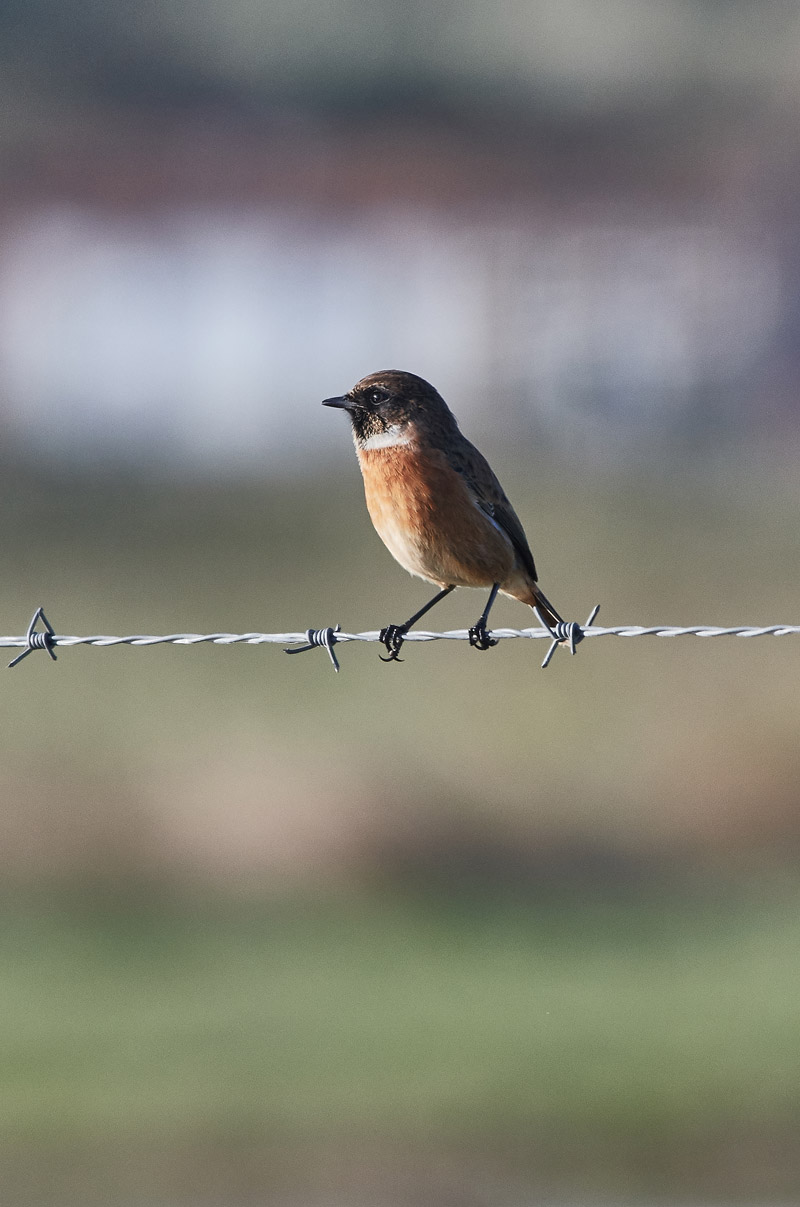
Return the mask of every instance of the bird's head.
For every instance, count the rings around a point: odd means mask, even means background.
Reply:
[[[383,370],[363,378],[343,396],[326,399],[323,405],[346,410],[350,417],[357,445],[362,448],[374,448],[406,443],[416,436],[455,429],[455,421],[447,405],[435,389],[423,379],[413,374],[396,370]]]

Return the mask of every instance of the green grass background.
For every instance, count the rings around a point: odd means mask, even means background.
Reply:
[[[78,908],[8,908],[0,940],[2,1094],[0,1113],[7,1197],[27,1193],[102,1202],[155,1193],[241,1195],[280,1188],[385,1193],[410,1163],[416,1194],[433,1194],[446,1158],[450,1194],[482,1178],[501,1202],[514,1184],[532,1191],[635,1195],[790,1196],[797,1186],[798,1034],[800,1007],[798,895],[778,905],[735,898],[631,907],[407,900],[390,893],[379,899],[341,899],[258,907],[216,902]]]

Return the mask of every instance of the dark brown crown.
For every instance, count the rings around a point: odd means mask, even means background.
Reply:
[[[432,385],[417,375],[397,370],[382,370],[364,377],[340,400],[328,400],[342,406],[350,415],[356,437],[363,440],[397,425],[402,426],[411,423],[424,430],[429,437],[441,436],[448,432],[457,431],[456,422],[446,403]]]

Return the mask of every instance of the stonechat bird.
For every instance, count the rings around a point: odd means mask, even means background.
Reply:
[[[436,389],[415,374],[388,369],[363,378],[343,396],[326,399],[322,405],[343,409],[349,414],[365,490],[367,508],[377,533],[401,567],[439,587],[439,592],[403,624],[390,624],[379,633],[390,661],[396,661],[409,628],[456,587],[488,588],[490,593],[483,613],[469,631],[470,645],[483,651],[498,643],[487,633],[487,620],[498,591],[539,610],[550,626],[564,622],[539,588],[534,560],[520,521],[485,457],[461,434],[455,418]]]

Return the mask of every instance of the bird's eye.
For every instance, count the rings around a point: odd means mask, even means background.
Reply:
[[[378,405],[383,402],[388,398],[387,392],[381,389],[371,389],[369,396],[369,400],[374,405]]]

